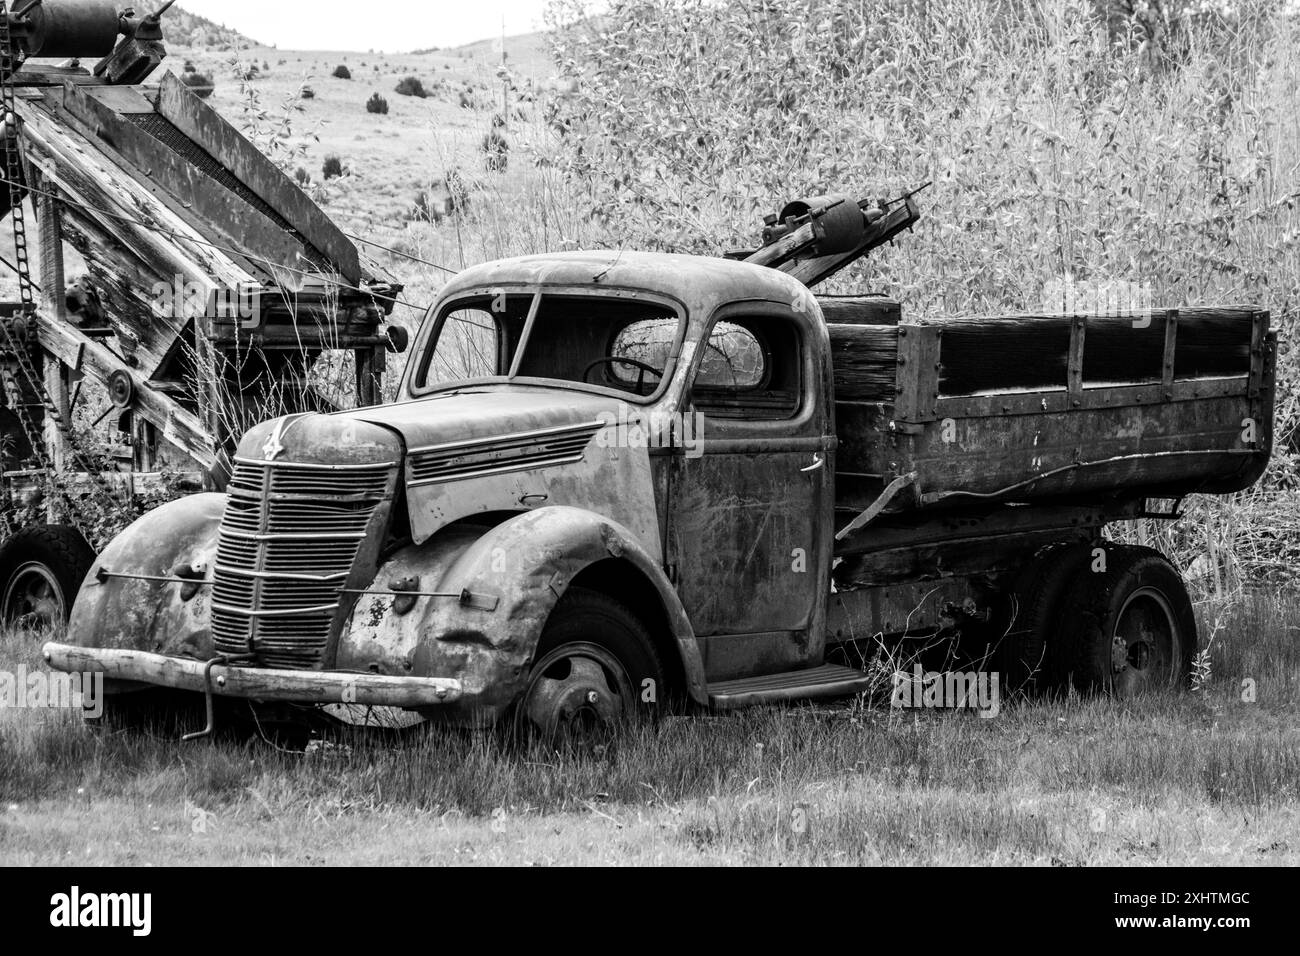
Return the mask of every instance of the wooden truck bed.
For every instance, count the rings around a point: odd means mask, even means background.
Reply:
[[[1157,310],[1146,316],[1041,316],[933,319],[910,325],[894,324],[888,308],[877,301],[871,308],[824,307],[831,339],[836,382],[838,527],[872,509],[874,513],[1047,501],[1121,501],[1202,492],[1225,493],[1247,488],[1263,472],[1271,447],[1275,344],[1267,312],[1248,308]]]

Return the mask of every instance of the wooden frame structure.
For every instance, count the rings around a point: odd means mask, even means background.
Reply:
[[[8,404],[22,403],[29,418],[46,432],[46,461],[56,469],[69,467],[68,430],[50,427],[50,416],[68,421],[83,375],[108,389],[131,451],[128,471],[150,473],[159,466],[164,446],[175,449],[219,486],[225,449],[237,438],[220,404],[235,401],[254,411],[271,396],[299,395],[306,405],[330,407],[309,385],[312,364],[325,351],[348,350],[355,355],[357,400],[361,405],[379,402],[389,340],[385,326],[401,287],[367,258],[294,181],[175,76],[165,72],[156,83],[119,85],[86,69],[28,65],[3,80],[12,85],[23,156],[23,191],[35,209],[39,243],[39,298],[30,316],[17,306],[0,312],[13,342],[21,342],[43,382],[24,381],[15,354],[0,355],[12,392]],[[11,213],[7,183],[0,191],[0,213]],[[67,288],[73,259],[87,272]]]

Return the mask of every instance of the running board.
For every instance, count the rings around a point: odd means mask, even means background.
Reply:
[[[873,680],[867,674],[852,668],[831,664],[824,664],[817,667],[803,670],[711,683],[707,689],[710,705],[715,709],[732,709],[763,703],[847,696],[866,691]]]

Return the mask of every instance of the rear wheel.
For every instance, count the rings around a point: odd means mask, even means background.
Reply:
[[[1065,600],[1063,620],[1074,688],[1082,692],[1101,692],[1123,699],[1154,691],[1185,688],[1189,683],[1197,639],[1194,611],[1180,574],[1164,556],[1146,547],[1107,545],[1105,572],[1081,574]]]
[[[550,744],[592,745],[606,738],[620,725],[652,714],[657,702],[665,697],[664,671],[645,626],[622,603],[602,593],[580,588],[571,588],[552,613],[541,638],[528,681],[515,710],[514,725],[517,735],[538,737]]]
[[[62,526],[46,526],[21,532],[8,540],[0,552],[0,618],[6,626],[39,631],[50,631],[66,623],[74,600],[95,558],[94,552],[76,530]]]

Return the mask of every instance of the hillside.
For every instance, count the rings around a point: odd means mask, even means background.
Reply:
[[[163,25],[166,42],[174,46],[219,51],[226,51],[260,45],[258,42],[235,30],[178,7],[174,7],[163,16]]]
[[[539,77],[550,75],[554,70],[548,47],[548,34],[543,31],[505,37],[504,44],[509,68],[520,75]],[[479,62],[495,66],[500,62],[501,38],[486,39],[439,51],[444,57]]]

